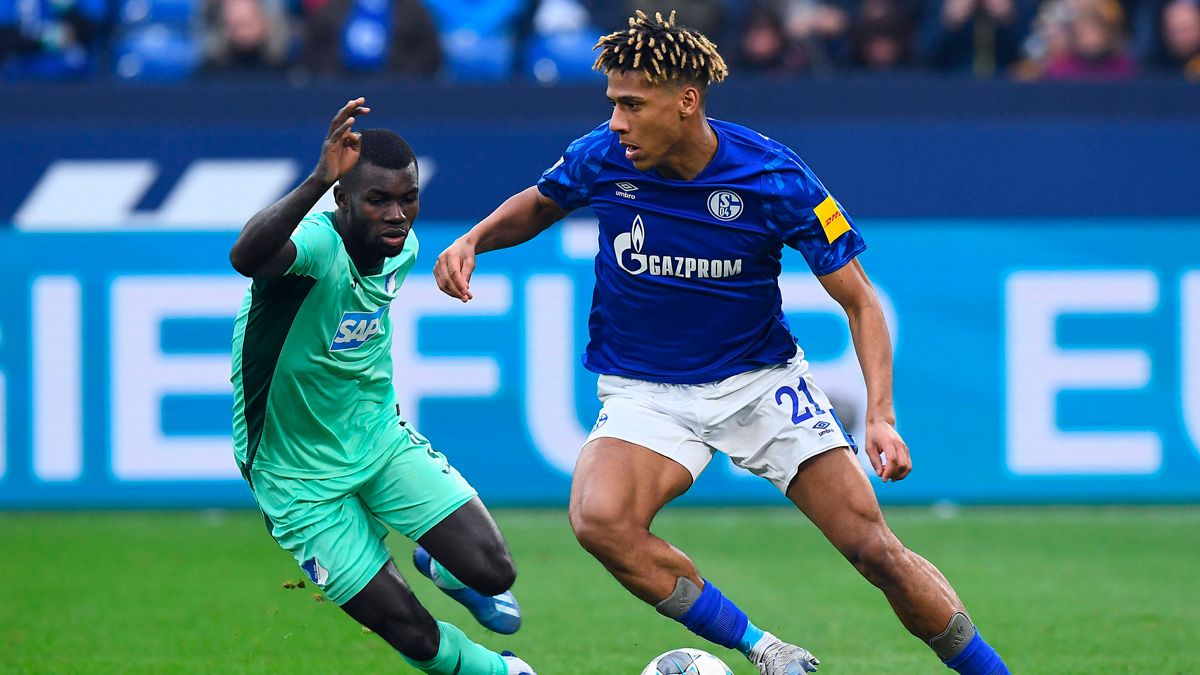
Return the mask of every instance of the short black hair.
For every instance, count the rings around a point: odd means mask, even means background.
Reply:
[[[416,164],[416,158],[410,144],[396,133],[386,129],[365,129],[360,132],[360,158],[353,168],[342,177],[343,182],[348,178],[352,179],[363,164],[371,164],[382,168],[400,170]]]

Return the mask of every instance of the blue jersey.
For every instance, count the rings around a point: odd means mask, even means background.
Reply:
[[[582,362],[594,372],[665,383],[692,384],[711,382],[759,367],[787,362],[796,352],[796,343],[782,309],[778,282],[783,244],[799,250],[818,277],[839,270],[865,248],[865,243],[844,211],[796,154],[783,145],[742,126],[709,119],[719,143],[712,161],[692,180],[673,180],[654,171],[637,171],[606,123],[569,145],[561,160],[542,175],[537,188],[566,211],[590,205],[599,221],[599,251],[595,261],[596,282],[589,321],[590,339]]]

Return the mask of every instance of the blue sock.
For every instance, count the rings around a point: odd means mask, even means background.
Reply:
[[[972,639],[957,656],[945,662],[946,666],[963,675],[1009,675],[1009,671],[996,651],[985,641],[977,630]]]
[[[704,585],[700,595],[688,611],[676,619],[692,632],[707,640],[730,649],[737,649],[746,655],[764,633],[749,621],[744,613],[732,602],[723,596],[720,590],[705,578]]]
[[[746,629],[736,649],[744,655],[749,656],[751,650],[763,636],[764,632],[748,620]]]

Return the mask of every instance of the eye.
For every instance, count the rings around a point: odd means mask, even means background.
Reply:
[[[406,196],[401,200],[403,204],[407,205],[411,205],[417,201],[417,196],[414,195],[410,196]]]
[[[378,198],[368,198],[368,204],[378,207],[384,205],[385,200]]]

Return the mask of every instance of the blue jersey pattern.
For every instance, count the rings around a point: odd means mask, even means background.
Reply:
[[[711,162],[691,181],[670,179],[654,170],[639,172],[625,156],[617,135],[602,125],[569,145],[561,160],[543,174],[537,189],[567,211],[590,205],[599,220],[599,251],[595,263],[596,282],[589,321],[590,339],[583,358],[584,366],[595,372],[664,383],[691,384],[711,382],[759,367],[787,362],[795,353],[797,344],[782,310],[778,281],[783,244],[798,249],[816,276],[837,271],[866,247],[853,223],[799,157],[788,148],[753,131],[731,123],[709,120],[718,138],[718,148]]]

